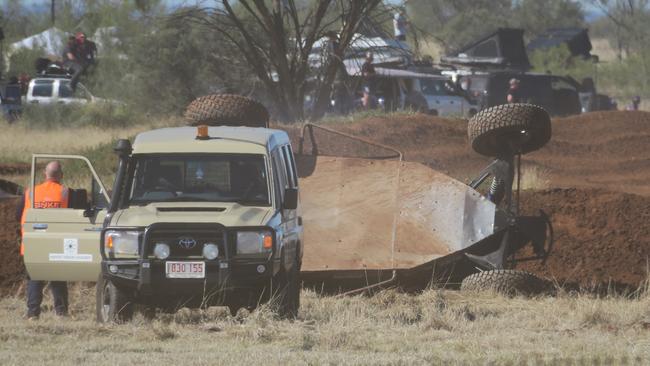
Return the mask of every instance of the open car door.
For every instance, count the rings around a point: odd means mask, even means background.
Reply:
[[[100,272],[101,256],[99,252],[101,232],[109,201],[109,196],[97,173],[88,159],[82,156],[70,155],[55,155],[35,154],[32,158],[32,166],[30,187],[28,192],[30,207],[24,207],[27,211],[23,228],[24,262],[31,280],[66,281],[96,281]],[[37,176],[46,163],[55,159],[61,162],[64,174],[62,182],[69,190],[69,208],[34,208],[34,187],[39,180]]]

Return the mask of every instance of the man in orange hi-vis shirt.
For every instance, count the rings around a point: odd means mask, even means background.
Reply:
[[[57,161],[50,161],[45,168],[45,181],[34,188],[34,209],[59,208],[68,208],[69,189],[61,183],[63,176],[62,165]],[[27,307],[28,307],[27,318],[36,319],[40,316],[45,281],[37,281],[29,279],[27,289]],[[54,301],[54,305],[55,313],[60,316],[67,316],[68,308],[68,296],[67,283],[59,281],[51,281],[50,287]],[[21,234],[24,234],[24,227],[27,211],[32,207],[30,199],[31,199],[29,190],[26,190],[22,201],[22,205],[18,205],[16,218],[20,218],[21,226]],[[24,255],[24,248],[21,242],[21,255]]]

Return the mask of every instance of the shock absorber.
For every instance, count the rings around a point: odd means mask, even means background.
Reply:
[[[497,205],[501,202],[504,197],[505,193],[505,184],[504,180],[496,177],[493,177],[488,193],[487,198],[491,201]]]

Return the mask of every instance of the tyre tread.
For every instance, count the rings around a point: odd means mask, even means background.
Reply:
[[[529,141],[519,151],[523,154],[537,150],[544,146],[551,139],[551,123],[549,114],[541,107],[532,104],[516,103],[500,105],[480,111],[469,120],[468,127],[468,138],[473,149],[480,154],[492,157],[499,155],[507,144],[503,141],[497,141],[498,135],[509,132],[521,130],[528,130],[532,135]]]
[[[188,124],[192,126],[202,125],[219,126],[223,125],[232,126],[268,127],[269,118],[269,114],[266,108],[260,103],[250,98],[244,96],[231,94],[214,94],[197,98],[187,106],[185,113],[185,118]]]
[[[466,291],[493,291],[510,296],[515,295],[533,296],[540,295],[552,292],[552,286],[551,282],[532,273],[520,270],[504,269],[502,270],[491,270],[475,273],[463,279],[461,286],[461,290]]]

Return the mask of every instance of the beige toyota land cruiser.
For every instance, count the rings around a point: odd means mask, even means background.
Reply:
[[[89,195],[83,190],[71,190],[70,208],[28,209],[24,228],[25,264],[30,277],[36,280],[97,281],[97,319],[102,322],[130,320],[136,304],[150,313],[155,309],[171,312],[183,307],[228,306],[233,313],[243,307],[251,310],[261,303],[271,300],[280,316],[295,316],[299,306],[299,272],[302,260],[302,221],[299,215],[298,182],[296,168],[289,139],[285,132],[266,128],[198,126],[160,129],[138,134],[132,146],[129,140],[119,140],[115,149],[120,161],[110,197],[89,160],[80,156],[34,154],[31,187],[35,184],[35,167],[46,160],[57,159],[66,164],[82,164],[92,182]]]

